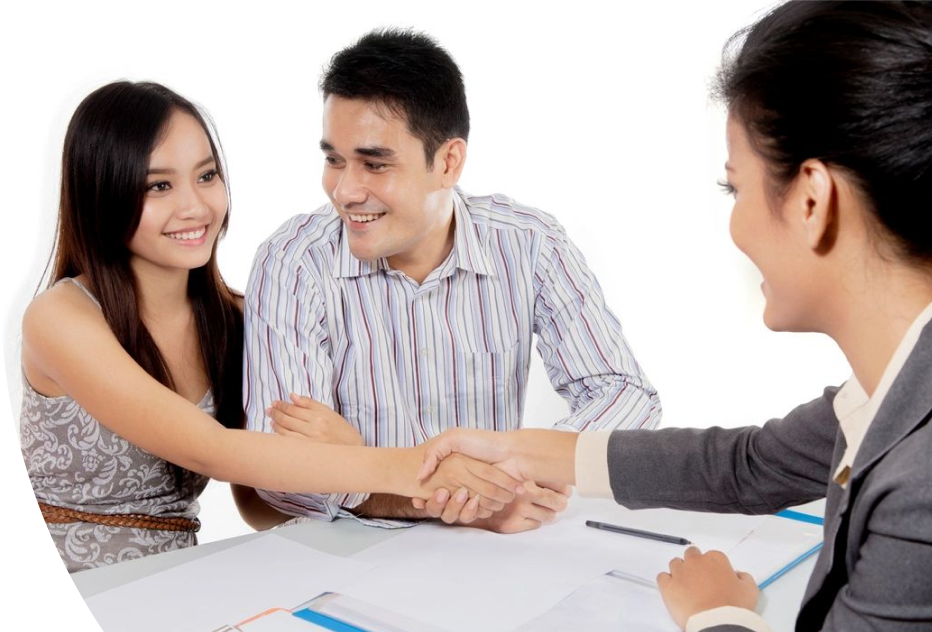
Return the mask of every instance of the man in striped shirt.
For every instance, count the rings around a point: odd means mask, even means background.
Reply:
[[[298,432],[321,440],[377,446],[413,446],[451,427],[511,430],[521,425],[533,334],[554,388],[568,401],[572,413],[554,426],[568,431],[654,427],[660,421],[660,400],[630,352],[618,321],[606,306],[599,285],[581,255],[554,217],[499,195],[471,197],[456,186],[465,162],[470,121],[461,73],[452,58],[429,37],[406,31],[373,31],[334,57],[320,84],[325,102],[321,146],[325,159],[323,185],[331,202],[315,212],[290,219],[258,249],[245,300],[246,354],[244,401],[250,430],[274,431],[265,407],[296,392],[336,409],[342,418],[314,406],[299,429],[294,418],[277,410],[279,432]],[[283,513],[329,519],[347,513],[374,518],[442,517],[445,522],[468,521],[478,513],[462,494],[441,494],[415,509],[410,499],[380,495],[301,495],[259,491],[265,501]],[[549,489],[529,481],[526,492],[496,514],[471,523],[505,533],[537,527],[565,507],[568,489]]]

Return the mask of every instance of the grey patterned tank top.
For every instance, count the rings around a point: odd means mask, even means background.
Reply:
[[[199,510],[197,498],[204,489],[209,479],[163,460],[137,447],[102,425],[69,396],[47,397],[37,393],[24,377],[20,438],[23,458],[37,500],[52,505],[98,514],[138,513],[166,517],[195,518]],[[47,525],[60,554],[70,572],[87,569],[197,544],[195,533],[106,526],[83,522]],[[209,391],[197,406],[210,415],[215,413],[212,396]],[[87,289],[76,280],[66,279],[78,286],[94,299]]]

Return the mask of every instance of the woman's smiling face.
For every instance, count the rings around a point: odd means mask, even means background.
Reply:
[[[207,134],[194,116],[176,110],[167,123],[165,133],[151,154],[147,176],[145,199],[139,224],[129,244],[134,266],[149,264],[163,268],[190,270],[203,266],[208,261],[227,212],[228,202],[225,186],[220,176]]]
[[[769,328],[776,331],[813,331],[812,294],[808,289],[812,284],[805,267],[806,254],[812,252],[806,246],[804,237],[785,211],[793,194],[778,199],[773,195],[766,164],[752,147],[744,125],[732,115],[728,120],[727,130],[728,160],[726,167],[728,187],[735,200],[730,221],[730,232],[735,245],[749,258],[763,276],[761,287],[766,303],[763,318]]]

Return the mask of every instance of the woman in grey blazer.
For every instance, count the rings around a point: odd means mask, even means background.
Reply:
[[[525,479],[577,484],[583,494],[604,494],[631,508],[658,507],[764,514],[827,496],[825,540],[798,616],[797,631],[932,630],[932,324],[932,148],[932,3],[789,2],[730,40],[716,91],[729,108],[726,190],[736,198],[730,224],[733,241],[762,271],[766,326],[776,331],[819,331],[833,337],[851,364],[854,376],[840,388],[826,388],[823,396],[761,426],[725,430],[669,429],[583,435],[535,430],[500,435],[456,430],[432,440],[425,472],[453,450],[496,463]],[[766,623],[753,613],[759,592],[750,577],[734,571],[723,554],[690,550],[657,579],[673,618],[686,630],[768,630]]]

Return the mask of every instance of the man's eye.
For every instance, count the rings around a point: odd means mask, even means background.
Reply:
[[[371,171],[376,171],[376,172],[386,169],[387,165],[383,163],[378,163],[366,162],[365,167]]]
[[[325,162],[330,166],[338,166],[339,162],[339,161],[336,157],[327,155],[326,157],[325,155]]]

